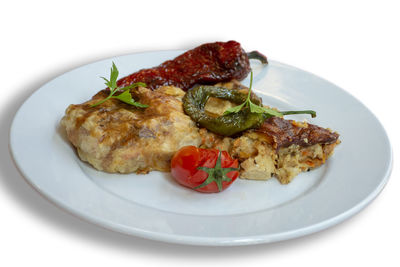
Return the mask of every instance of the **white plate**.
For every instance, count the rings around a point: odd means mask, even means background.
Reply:
[[[28,181],[41,193],[57,205],[91,222],[119,232],[156,240],[177,243],[203,245],[242,245],[271,242],[294,238],[315,232],[339,223],[359,211],[374,199],[382,189],[389,178],[392,162],[392,151],[387,135],[379,122],[369,110],[356,99],[338,87],[320,78],[296,68],[273,61],[266,67],[252,61],[252,66],[255,73],[254,87],[265,103],[283,110],[294,109],[312,109],[317,111],[318,116],[310,122],[339,131],[341,142],[332,158],[323,166],[310,172],[300,174],[290,185],[281,185],[274,179],[263,181],[238,180],[229,189],[217,194],[202,194],[183,187],[174,182],[169,173],[153,172],[147,175],[119,175],[99,172],[79,160],[73,148],[68,142],[58,126],[68,104],[84,102],[105,86],[99,76],[108,76],[112,60],[118,67],[122,77],[141,68],[154,66],[181,53],[183,51],[164,51],[127,55],[104,60],[83,66],[62,75],[47,83],[34,93],[19,109],[12,124],[10,136],[10,147],[17,166]],[[300,120],[309,117],[303,116],[290,117]]]

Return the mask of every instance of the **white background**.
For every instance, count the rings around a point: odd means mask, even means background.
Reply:
[[[217,265],[244,266],[298,266],[304,264],[311,266],[364,266],[368,265],[399,266],[398,245],[399,233],[399,168],[396,161],[388,184],[374,202],[356,216],[330,229],[298,239],[271,244],[242,247],[222,248],[194,247],[159,243],[108,231],[80,220],[49,203],[25,182],[15,168],[8,151],[8,131],[14,114],[25,99],[47,81],[74,68],[103,58],[143,51],[173,49],[189,49],[206,42],[235,39],[248,51],[257,49],[272,59],[304,69],[335,83],[355,96],[370,108],[382,122],[390,137],[395,155],[399,147],[400,128],[398,123],[400,79],[400,40],[399,35],[400,15],[394,1],[252,1],[139,1],[38,1],[8,1],[1,4],[0,26],[2,39],[0,53],[1,82],[0,99],[0,213],[0,266],[7,266],[102,266],[156,266],[160,265],[191,266]]]

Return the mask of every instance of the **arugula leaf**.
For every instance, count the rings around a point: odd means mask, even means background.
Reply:
[[[110,80],[104,77],[100,77],[105,80],[105,85],[110,89],[110,93],[109,96],[94,104],[90,107],[94,107],[99,105],[112,98],[115,98],[125,103],[138,107],[142,108],[146,108],[149,106],[135,101],[134,100],[131,95],[129,90],[135,87],[141,86],[146,88],[146,84],[141,82],[135,83],[125,87],[121,88],[117,87],[117,81],[119,73],[119,72],[116,66],[113,61],[112,66],[110,73]],[[121,94],[114,96],[114,94],[119,91],[123,91]]]

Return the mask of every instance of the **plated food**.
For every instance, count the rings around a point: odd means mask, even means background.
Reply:
[[[221,193],[213,194],[198,193],[175,182],[169,172],[152,171],[145,175],[132,173],[128,175],[98,171],[90,164],[83,162],[76,154],[77,149],[70,144],[63,127],[58,127],[69,103],[82,103],[96,93],[96,88],[102,88],[102,82],[98,75],[108,76],[108,70],[113,61],[126,75],[131,70],[135,71],[147,66],[156,66],[164,61],[178,56],[185,51],[159,51],[120,56],[88,64],[56,77],[44,85],[25,101],[16,114],[10,130],[10,149],[16,165],[28,182],[43,196],[59,207],[87,221],[117,232],[167,242],[197,245],[226,246],[276,242],[311,234],[333,226],[355,215],[375,199],[388,181],[392,164],[392,153],[389,139],[381,124],[370,110],[343,89],[306,71],[272,60],[266,65],[251,61],[254,74],[254,92],[263,99],[264,105],[284,110],[300,108],[317,110],[317,117],[313,119],[306,116],[285,116],[285,121],[296,120],[302,123],[305,118],[311,123],[326,127],[330,126],[341,134],[342,144],[335,148],[334,155],[319,168],[300,174],[287,185],[281,185],[277,179],[255,180],[235,179],[231,186]],[[225,100],[210,97],[205,108],[212,114],[217,114],[237,105]],[[226,140],[235,139],[239,136],[222,137],[202,128],[211,143],[216,141],[212,137],[219,137],[217,147],[222,148]],[[146,109],[127,104],[116,98],[112,98],[103,103],[115,102],[135,111]],[[239,82],[249,87],[249,79]],[[103,96],[108,97],[111,91],[107,90]],[[231,82],[232,87],[239,86],[237,82]],[[229,86],[226,81],[218,85]],[[133,96],[134,101],[140,103],[139,99]]]
[[[260,98],[251,92],[251,84],[248,88],[237,80],[242,79],[250,72],[249,56],[267,62],[266,58],[257,52],[246,54],[237,42],[232,41],[224,43],[219,42],[200,46],[154,68],[142,70],[117,81],[118,71],[114,65],[109,79],[105,79],[108,87],[95,95],[92,99],[81,104],[69,106],[61,122],[71,143],[76,147],[79,157],[100,171],[124,173],[147,173],[151,171],[170,171],[172,158],[178,151],[187,146],[224,151],[238,161],[240,178],[265,180],[275,177],[283,184],[288,184],[297,174],[320,166],[331,156],[336,145],[340,143],[337,133],[306,122],[299,122],[284,119],[283,115],[296,114],[301,113],[315,115],[314,111],[281,111],[263,105]],[[204,181],[197,181],[192,188],[200,187]]]

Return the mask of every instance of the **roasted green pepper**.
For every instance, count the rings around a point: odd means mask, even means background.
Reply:
[[[209,98],[210,97],[214,97],[227,100],[237,104],[243,103],[247,99],[247,94],[236,90],[232,90],[220,87],[208,86],[197,86],[187,92],[183,99],[183,106],[185,111],[191,118],[202,126],[215,133],[226,136],[230,136],[247,129],[260,127],[261,125],[270,115],[257,113],[251,113],[248,107],[243,109],[236,113],[215,117],[208,115],[205,111],[205,106]],[[256,96],[257,95],[251,94],[251,101],[255,104],[261,106],[261,99]]]
[[[284,115],[297,114],[309,114],[313,117],[316,117],[316,112],[312,110],[292,111],[278,111],[268,108],[263,107],[260,98],[251,93],[252,78],[253,74],[251,71],[250,85],[248,93],[243,93],[236,90],[232,90],[220,87],[208,86],[198,86],[188,91],[183,99],[183,106],[185,111],[191,118],[202,126],[215,133],[226,136],[230,136],[245,130],[260,127],[263,122],[268,118],[274,116],[284,117]],[[208,115],[205,111],[205,106],[210,96],[227,100],[240,105],[226,110],[222,116],[216,117]]]

